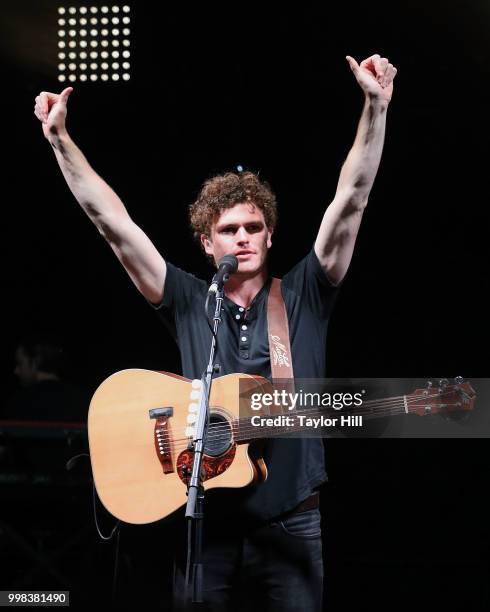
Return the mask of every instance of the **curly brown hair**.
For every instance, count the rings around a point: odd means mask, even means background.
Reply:
[[[277,221],[277,213],[276,198],[269,184],[265,181],[260,180],[258,174],[249,171],[238,173],[228,172],[222,175],[218,175],[205,182],[196,200],[190,207],[190,222],[195,238],[199,240],[201,235],[210,236],[212,224],[217,220],[223,210],[231,208],[237,204],[248,202],[252,203],[263,212],[265,222],[268,228],[273,230]]]

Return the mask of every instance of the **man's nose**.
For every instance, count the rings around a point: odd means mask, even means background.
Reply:
[[[242,227],[237,232],[237,236],[238,242],[242,243],[244,242],[248,242],[249,238],[249,235],[246,229]]]

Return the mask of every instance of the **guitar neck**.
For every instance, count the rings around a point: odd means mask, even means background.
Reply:
[[[453,389],[446,391],[440,389],[434,390],[418,390],[411,394],[364,401],[360,406],[344,407],[340,410],[315,406],[298,410],[279,410],[268,415],[261,414],[250,417],[237,419],[233,422],[235,440],[240,444],[255,439],[281,437],[314,429],[320,432],[322,427],[334,429],[344,426],[362,426],[364,419],[369,419],[402,415],[407,414],[416,414],[420,416],[442,412],[468,410],[472,408],[474,397],[470,386],[468,389],[460,388],[460,394],[455,398]]]

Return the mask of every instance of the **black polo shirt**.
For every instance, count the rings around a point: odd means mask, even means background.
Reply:
[[[262,450],[268,470],[266,482],[239,490],[218,490],[210,492],[207,497],[208,512],[235,511],[250,518],[266,520],[279,515],[295,507],[326,479],[322,439],[317,438],[300,439],[269,439]],[[281,285],[288,318],[295,378],[320,378],[325,376],[325,350],[328,321],[337,292],[324,273],[313,249],[283,277]],[[183,375],[191,379],[200,378],[208,362],[211,339],[211,332],[205,318],[204,305],[208,287],[207,283],[167,262],[167,271],[162,302],[154,307],[178,344],[182,361]],[[270,278],[247,309],[239,306],[226,297],[223,302],[222,321],[218,333],[218,344],[215,362],[221,365],[220,375],[235,373],[246,373],[271,378],[267,322],[267,300],[270,283]]]

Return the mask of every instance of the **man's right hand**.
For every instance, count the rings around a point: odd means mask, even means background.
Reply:
[[[67,100],[74,88],[68,87],[59,94],[48,92],[41,92],[35,99],[36,102],[34,110],[35,115],[42,123],[42,127],[44,135],[50,142],[60,135],[66,132],[66,128],[65,124],[67,111]]]

